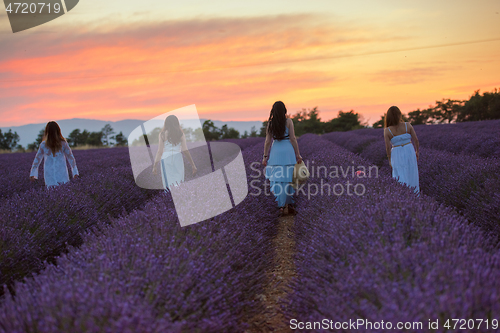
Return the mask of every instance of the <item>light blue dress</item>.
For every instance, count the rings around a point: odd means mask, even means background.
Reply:
[[[47,187],[60,185],[69,182],[69,176],[66,162],[66,158],[69,162],[73,175],[79,175],[75,159],[69,146],[66,141],[62,141],[62,149],[54,155],[51,150],[46,145],[44,140],[40,145],[31,168],[30,177],[33,176],[38,179],[38,168],[44,158],[44,179]]]
[[[167,192],[173,185],[178,185],[184,181],[184,165],[181,148],[181,143],[174,145],[167,140],[165,140],[164,145],[163,152],[161,160],[161,173],[163,185]]]
[[[419,179],[416,155],[413,144],[411,144],[411,136],[407,131],[407,124],[405,121],[405,133],[400,135],[395,136],[388,127],[389,131],[393,136],[390,140],[392,144],[391,157],[392,173],[392,177],[397,179],[401,183],[405,184],[410,187],[414,187],[415,193],[419,193]]]
[[[296,161],[294,149],[289,139],[288,127],[285,130],[285,139],[281,140],[273,140],[268,161],[265,171],[265,176],[270,182],[270,189],[274,194],[279,207],[283,207],[287,204],[294,204],[293,195],[296,191],[291,185],[293,178],[293,172]]]

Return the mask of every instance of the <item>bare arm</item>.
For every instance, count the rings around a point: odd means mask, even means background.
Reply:
[[[287,121],[288,121],[289,137],[290,142],[292,145],[294,149],[296,158],[298,163],[299,163],[302,161],[302,157],[300,155],[298,144],[294,131],[294,127],[292,119],[288,118]]]
[[[183,133],[181,140],[181,151],[187,155],[187,157],[191,165],[194,169],[196,169],[195,164],[189,151],[187,147],[187,144],[186,139],[184,134]]]
[[[415,148],[416,156],[418,162],[419,154],[419,142],[415,131],[412,125],[410,124],[409,123],[411,137],[413,142],[413,144]]]
[[[153,172],[157,171],[156,170],[156,166],[158,162],[159,162],[163,153],[164,143],[164,142],[160,131],[159,138],[159,144],[157,153],[155,159],[153,167]]]
[[[391,155],[392,145],[390,141],[390,134],[386,127],[384,130],[384,136],[386,151],[388,158],[390,166],[391,164]]]
[[[266,129],[266,137],[264,147],[264,155],[262,163],[265,167],[267,164],[267,160],[269,159],[270,147],[272,142],[272,138],[271,135],[268,130],[269,128],[269,124],[268,122]]]

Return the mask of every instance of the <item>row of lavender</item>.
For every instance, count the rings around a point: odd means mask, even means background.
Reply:
[[[127,149],[121,148],[100,150],[74,151],[81,177],[63,186],[47,190],[44,185],[40,186],[30,185],[28,177],[33,154],[8,154],[0,155],[0,162],[5,168],[1,170],[7,174],[2,180],[6,183],[2,190],[8,189],[13,191],[8,194],[2,192],[3,199],[0,205],[0,277],[0,285],[6,284],[10,286],[13,282],[40,270],[45,266],[44,260],[51,260],[65,250],[68,245],[78,246],[82,241],[80,233],[100,221],[108,221],[110,217],[117,217],[141,206],[157,192],[138,188],[133,178]],[[240,140],[239,144],[244,148],[255,144],[255,140]],[[43,183],[43,177],[39,182]],[[11,178],[12,183],[7,182]]]
[[[38,190],[45,187],[43,176],[43,161],[39,169],[39,179],[35,182],[30,182],[29,177],[33,161],[35,157],[36,153],[29,153],[0,154],[0,188],[2,189],[0,193],[0,199],[6,199],[17,193],[21,194],[29,190]],[[114,168],[130,166],[130,160],[128,154],[128,148],[122,147],[123,148],[103,149],[79,150],[73,151],[80,175],[85,176],[103,172],[108,172]]]
[[[7,332],[235,332],[248,328],[245,321],[259,310],[257,296],[263,292],[262,285],[265,280],[265,268],[273,253],[269,245],[276,231],[275,222],[277,215],[273,200],[266,196],[249,196],[237,207],[208,221],[181,228],[178,223],[171,196],[163,193],[146,203],[143,211],[136,211],[125,217],[113,220],[111,224],[100,223],[95,231],[84,235],[84,244],[78,249],[73,249],[58,260],[58,267],[51,265],[35,278],[15,285],[16,297],[8,295],[0,309],[0,331]],[[260,144],[243,151],[249,181],[258,178],[249,167],[251,162],[260,160],[263,148]],[[261,174],[259,180],[264,180]]]
[[[500,158],[500,120],[489,120],[485,121],[468,122],[451,124],[425,125],[418,125],[414,126],[415,131],[420,141],[421,147],[445,151],[457,154],[460,153],[474,155],[482,157],[495,157]],[[361,153],[367,145],[383,140],[383,128],[378,129],[362,129],[349,132],[348,133],[357,135],[348,135],[344,132],[333,132],[325,135],[338,144],[354,152]]]
[[[30,153],[0,154],[0,200],[8,198],[16,193],[22,193],[34,189],[39,189],[44,187],[43,172],[43,161],[39,168],[39,180],[36,182],[29,182],[29,176],[32,164],[36,154],[36,152]],[[130,159],[127,147],[118,147],[111,149],[103,149],[77,150],[73,151],[80,175],[90,175],[96,173],[105,172],[113,168],[130,166]],[[231,142],[239,145],[242,150],[258,143],[263,142],[264,138],[259,138],[235,139],[220,140],[222,141]]]
[[[76,246],[81,243],[80,233],[100,221],[107,221],[109,216],[116,217],[123,213],[127,213],[140,206],[152,196],[153,192],[136,187],[130,167],[111,168],[105,170],[97,171],[59,187],[48,189],[43,188],[33,189],[14,194],[0,204],[0,241],[2,245],[0,251],[0,284],[9,284],[43,268],[45,260],[50,260],[66,248],[66,243]]]
[[[486,230],[491,231],[500,237],[500,158],[484,158],[473,155],[455,154],[451,152],[421,147],[418,165],[420,189],[424,193],[433,197],[438,201],[447,205],[454,207],[468,219],[481,226]],[[362,158],[382,167],[380,171],[386,174],[391,173],[386,154],[383,138],[356,134],[358,131],[339,133],[329,133],[322,137],[353,152],[359,153]],[[419,140],[422,144],[430,140],[426,135],[419,135]]]
[[[439,320],[438,332],[445,331],[446,319],[460,318],[474,320],[474,324],[461,330],[451,320],[451,332],[485,332],[496,331],[500,317],[500,254],[492,239],[448,208],[439,204],[431,197],[424,195],[417,197],[407,188],[397,183],[387,175],[358,178],[349,171],[344,179],[311,177],[308,187],[327,188],[350,181],[358,186],[358,193],[365,189],[363,195],[317,195],[308,200],[306,196],[298,197],[300,211],[295,220],[296,256],[297,278],[291,286],[294,291],[285,305],[287,316],[301,322],[313,322],[322,323],[315,330],[355,332],[427,332],[429,321]],[[313,135],[305,135],[300,142],[302,156],[318,165],[344,167],[368,165],[367,161],[330,142]],[[339,323],[360,320],[360,326],[339,327],[324,325],[325,317]],[[423,323],[421,327],[411,324],[405,329],[396,329],[397,322]],[[367,327],[366,320],[375,324],[374,328]],[[479,318],[485,320],[478,329]]]

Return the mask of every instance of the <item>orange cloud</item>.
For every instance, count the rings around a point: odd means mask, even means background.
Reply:
[[[374,80],[399,86],[410,78],[414,84],[423,83],[434,76],[444,74],[448,69],[422,63],[396,70],[388,68],[389,59],[384,64],[374,55],[367,63],[362,62],[356,54],[377,54],[377,48],[408,38],[399,34],[368,26],[327,22],[319,15],[284,15],[264,17],[178,21],[157,23],[129,28],[76,31],[70,27],[66,33],[50,34],[24,34],[15,39],[0,35],[0,43],[9,46],[0,50],[0,115],[4,126],[46,121],[78,117],[111,120],[131,118],[148,119],[164,112],[195,103],[201,116],[224,120],[262,120],[267,118],[270,107],[275,100],[284,100],[291,113],[304,107],[318,106],[324,112],[323,119],[333,118],[339,109],[366,112],[369,116],[389,99],[381,87],[374,84]],[[363,66],[376,69],[364,70]]]

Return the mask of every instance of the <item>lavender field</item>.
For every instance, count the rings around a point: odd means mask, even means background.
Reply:
[[[180,228],[171,195],[161,191],[145,190],[135,186],[127,148],[74,151],[81,178],[53,189],[29,182],[28,177],[34,153],[0,155],[0,281],[5,285],[0,303],[0,332],[248,332],[293,331],[290,322],[320,322],[324,319],[340,322],[363,319],[373,322],[421,322],[424,326],[404,329],[386,328],[361,329],[327,327],[295,328],[304,332],[497,332],[500,318],[500,141],[497,120],[474,123],[414,127],[422,146],[419,164],[421,197],[391,179],[381,129],[331,133],[321,136],[306,134],[299,139],[301,154],[311,165],[340,168],[379,166],[377,177],[362,177],[349,172],[340,178],[315,173],[296,198],[298,214],[289,233],[295,247],[290,255],[295,273],[281,278],[289,292],[276,303],[289,329],[276,328],[254,318],[269,312],[269,289],[274,289],[275,261],[281,248],[275,241],[280,221],[273,197],[256,193],[266,184],[263,175],[252,163],[262,161],[263,138],[228,140],[241,146],[249,185],[249,195],[236,207],[207,221]],[[312,193],[318,189],[334,189],[347,182],[364,193]],[[469,326],[444,328],[447,319],[469,319]],[[428,329],[428,320],[439,321],[439,329]]]

